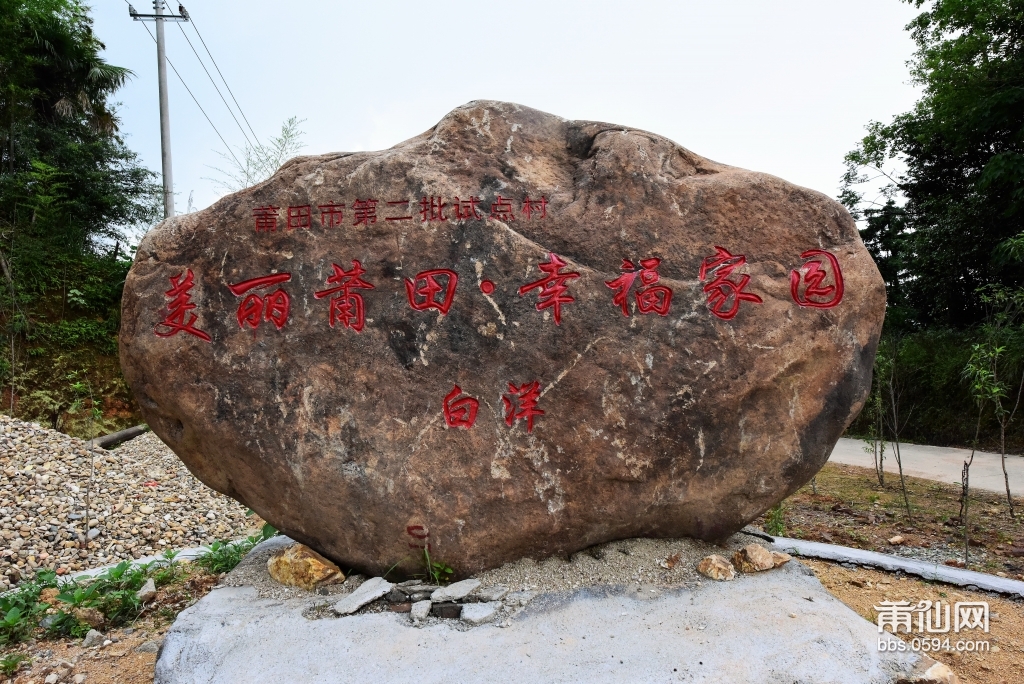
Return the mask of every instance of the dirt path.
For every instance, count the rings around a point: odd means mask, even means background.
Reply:
[[[829,592],[866,619],[875,623],[878,617],[874,607],[884,600],[917,602],[927,600],[952,606],[957,602],[985,601],[989,603],[990,625],[989,634],[976,630],[948,635],[952,646],[959,640],[979,640],[988,642],[988,652],[929,652],[929,656],[944,663],[954,670],[965,684],[1019,684],[1024,681],[1024,602],[1017,602],[983,593],[966,591],[959,588],[867,569],[849,569],[823,561],[801,560],[812,569]],[[901,631],[901,637],[907,642],[915,637],[930,638],[937,635],[914,632],[906,636]]]

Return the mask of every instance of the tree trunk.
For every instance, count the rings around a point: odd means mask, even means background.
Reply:
[[[1002,420],[1000,424],[1001,430],[1000,438],[1001,444],[1001,461],[1008,504],[1011,519],[1015,519],[1015,514],[1012,497],[1008,480],[1008,475],[1006,467],[1005,438],[1005,432],[1006,422]]]

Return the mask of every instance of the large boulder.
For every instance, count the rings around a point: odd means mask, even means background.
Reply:
[[[607,540],[638,536],[724,538],[800,487],[816,473],[866,398],[885,305],[884,284],[847,211],[829,197],[775,178],[709,161],[658,135],[609,124],[566,120],[511,103],[474,102],[454,110],[429,131],[387,150],[295,158],[262,184],[225,197],[208,209],[162,222],[143,239],[124,289],[120,354],[125,375],[150,426],[204,483],[241,501],[288,535],[344,566],[379,575],[398,564],[390,578],[423,570],[424,549],[462,576],[521,557],[571,552]]]

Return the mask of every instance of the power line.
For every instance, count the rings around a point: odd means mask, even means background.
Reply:
[[[166,60],[195,103],[223,143],[231,156],[240,167],[244,167],[234,154],[231,148],[200,104],[168,57]],[[156,43],[156,39],[143,22],[143,26],[152,40]]]
[[[198,54],[190,40],[179,22],[178,27],[182,33],[207,75],[235,122],[243,136],[246,140],[247,144],[252,145],[251,141],[235,115],[233,111],[224,98],[218,86],[202,60]]]
[[[241,107],[234,95],[220,69],[199,32],[194,20],[192,18],[189,23],[192,25],[204,47],[220,76],[240,113],[245,121],[258,145],[263,147],[250,124]]]

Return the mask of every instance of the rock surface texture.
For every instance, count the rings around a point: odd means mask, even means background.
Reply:
[[[388,150],[296,158],[260,185],[229,196],[203,211],[165,221],[145,236],[125,285],[120,349],[123,369],[149,425],[204,483],[243,502],[284,532],[342,565],[379,575],[399,563],[391,578],[422,568],[424,547],[463,576],[524,556],[543,557],[633,536],[724,538],[811,479],[865,399],[885,306],[883,282],[846,211],[830,198],[776,178],[709,161],[660,136],[618,125],[571,121],[506,102],[474,102],[456,109],[425,133]]]

